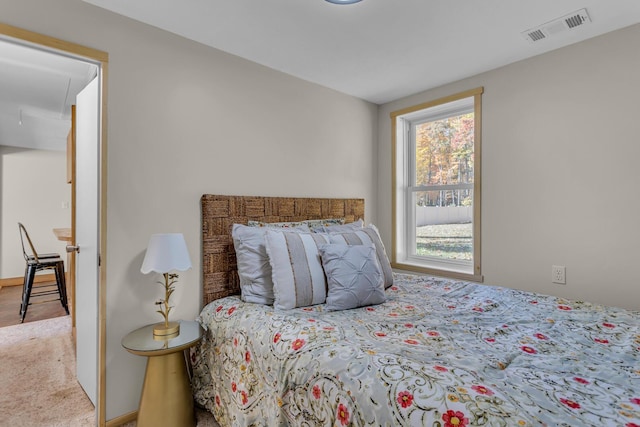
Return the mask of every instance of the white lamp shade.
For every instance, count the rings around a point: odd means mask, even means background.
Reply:
[[[173,270],[184,271],[191,268],[191,263],[188,251],[184,237],[182,233],[169,233],[167,234],[153,234],[150,238],[145,256],[141,269],[142,273],[147,274],[151,272],[155,272],[164,274]]]

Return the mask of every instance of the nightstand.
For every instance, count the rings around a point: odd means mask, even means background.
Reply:
[[[196,345],[202,336],[202,329],[196,321],[180,321],[180,333],[175,338],[163,339],[154,338],[153,331],[155,324],[148,325],[131,332],[122,339],[122,346],[131,353],[148,357],[144,382],[139,407],[137,421],[137,427],[183,426],[195,426],[195,417],[192,393],[185,357],[184,350]]]

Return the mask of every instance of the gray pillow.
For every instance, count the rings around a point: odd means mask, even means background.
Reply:
[[[232,228],[232,234],[237,260],[238,273],[241,287],[241,297],[243,301],[271,305],[274,301],[273,283],[271,277],[271,269],[266,251],[265,242],[265,236],[266,230],[262,228],[250,227],[239,224],[234,224]]]
[[[391,266],[377,228],[372,224],[365,227],[334,233],[329,233],[330,243],[335,244],[360,245],[364,245],[375,244],[377,259],[384,275],[384,285],[385,289],[393,286],[393,274]]]
[[[319,245],[319,250],[328,285],[328,290],[325,309],[329,311],[343,310],[382,303],[387,300],[384,288],[384,277],[376,255],[376,248],[374,244],[355,245],[351,246],[338,244]]]
[[[345,224],[324,224],[320,226],[316,227],[312,227],[311,231],[313,232],[322,233],[341,232],[357,230],[362,228],[364,224],[363,219],[356,220],[358,221]]]
[[[237,264],[241,290],[241,299],[246,302],[271,305],[275,300],[272,277],[272,271],[265,244],[266,227],[251,227],[235,223],[232,228],[232,234],[237,260]],[[307,226],[300,229],[296,227],[287,228],[288,232],[309,231]]]

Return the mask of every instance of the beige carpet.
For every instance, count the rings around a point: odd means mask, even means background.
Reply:
[[[24,324],[0,328],[0,406],[0,426],[25,427],[79,427],[92,426],[94,422],[94,408],[76,381],[75,374],[76,367],[71,334],[70,316],[65,316]]]
[[[94,408],[75,378],[76,365],[71,333],[71,320],[69,315],[50,319],[0,328],[0,427],[90,427],[95,425]],[[196,409],[197,427],[219,427],[212,415],[204,410]],[[134,427],[136,422],[127,423],[122,427]]]

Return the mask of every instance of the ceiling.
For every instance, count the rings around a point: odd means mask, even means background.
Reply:
[[[71,105],[75,103],[75,96],[96,74],[98,68],[94,65],[32,47],[16,43],[8,39],[0,39],[0,145],[25,148],[62,151],[66,150],[66,141],[71,123]]]
[[[319,0],[83,0],[90,3],[300,78],[379,104],[451,82],[640,22],[640,0],[366,0],[350,5],[338,5]],[[588,11],[592,22],[535,43],[526,40],[520,33],[584,8]]]
[[[640,0],[366,0],[350,5],[338,5],[318,0],[83,0],[95,5],[314,83],[378,104],[383,103],[467,77],[640,22]],[[64,150],[70,123],[70,107],[76,95],[96,74],[95,65],[24,46],[0,39],[0,145],[43,149]],[[557,32],[542,40],[532,43],[521,33],[585,8],[591,21],[575,28]]]

